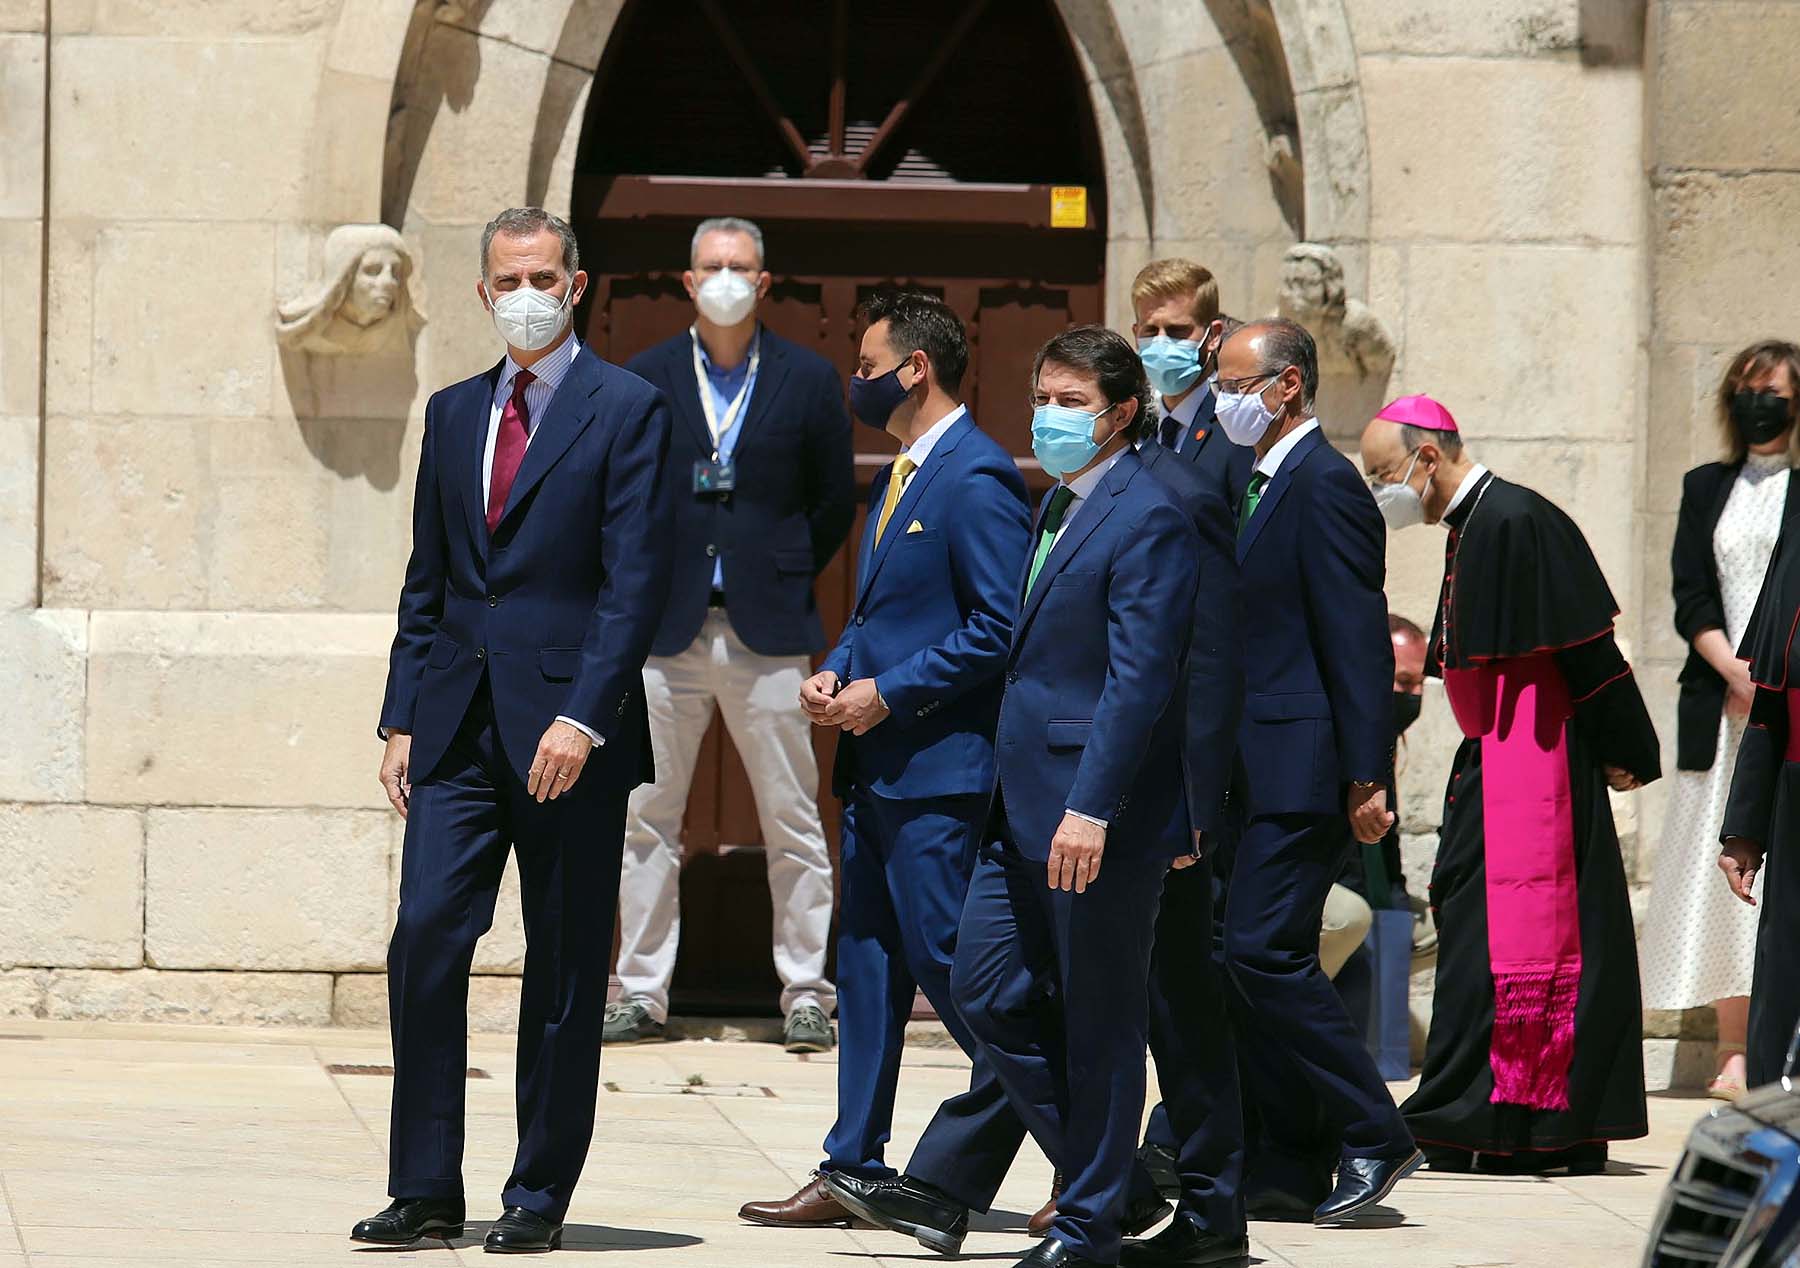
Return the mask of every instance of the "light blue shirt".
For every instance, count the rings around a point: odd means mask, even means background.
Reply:
[[[555,394],[581,348],[579,338],[571,334],[564,342],[530,368],[535,378],[524,390],[524,403],[527,416],[528,446]],[[512,394],[514,380],[521,369],[508,352],[492,400],[483,460],[483,505],[484,511],[490,495],[492,467],[502,413]]]
[[[732,461],[743,419],[749,411],[755,387],[752,363],[757,360],[760,349],[760,325],[743,361],[734,367],[722,368],[715,365],[698,335],[690,329],[690,334],[704,371],[706,389],[711,398],[713,415],[727,424],[714,442],[720,462]],[[716,560],[712,581],[713,589],[724,589],[722,561]],[[742,402],[734,417],[729,412],[742,391]]]

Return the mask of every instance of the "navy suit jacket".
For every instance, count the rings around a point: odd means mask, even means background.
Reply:
[[[674,421],[664,478],[675,518],[670,601],[652,649],[657,656],[678,655],[697,638],[708,609],[715,562],[721,559],[727,610],[734,632],[752,651],[769,656],[801,655],[827,646],[812,583],[845,540],[854,516],[855,498],[851,429],[842,381],[827,360],[763,328],[757,379],[741,420],[733,456],[736,468],[735,491],[725,496],[693,492],[694,463],[712,458],[714,446],[695,380],[692,339],[687,330],[641,353],[625,366],[662,390],[670,402]]]
[[[1187,677],[1185,753],[1189,807],[1195,830],[1211,834],[1220,831],[1234,757],[1241,709],[1242,688],[1238,640],[1239,620],[1233,515],[1224,499],[1194,465],[1182,462],[1177,454],[1150,440],[1138,452],[1146,471],[1165,485],[1191,517],[1199,535],[1199,582],[1195,598]]]
[[[427,781],[455,736],[484,674],[488,675],[503,752],[522,780],[544,732],[559,715],[579,720],[602,738],[577,788],[621,792],[653,777],[641,675],[668,593],[671,523],[664,473],[670,423],[666,401],[653,387],[582,347],[538,422],[495,533],[488,534],[482,488],[484,451],[493,394],[503,364],[434,394],[428,401],[413,512],[412,541],[379,726],[412,733],[411,768],[415,782]]]
[[[1008,664],[998,730],[996,787],[1014,843],[1027,858],[1044,860],[1066,808],[1109,822],[1107,851],[1136,856],[1189,854],[1193,847],[1183,759],[1189,631],[1199,577],[1199,544],[1193,521],[1162,484],[1146,473],[1136,452],[1127,450],[1104,476],[1092,497],[1077,507],[1028,594],[1022,594]]]
[[[1203,398],[1194,417],[1187,425],[1178,457],[1186,461],[1206,483],[1234,511],[1239,506],[1255,460],[1252,448],[1232,444],[1216,421],[1216,395],[1212,386],[1208,384],[1201,388]]]
[[[942,435],[908,484],[879,544],[874,538],[892,467],[873,481],[870,509],[858,557],[856,599],[838,643],[824,662],[844,683],[872,676],[892,715],[862,736],[840,736],[833,790],[842,797],[855,785],[890,798],[920,798],[987,793],[993,785],[993,737],[1021,575],[1031,537],[1026,489],[1013,459],[965,414]]]
[[[1247,773],[1250,814],[1343,814],[1349,782],[1386,782],[1392,750],[1392,688],[1394,663],[1385,596],[1385,525],[1365,482],[1354,466],[1316,429],[1297,442],[1265,489],[1237,544],[1244,627],[1245,714],[1238,741]]]

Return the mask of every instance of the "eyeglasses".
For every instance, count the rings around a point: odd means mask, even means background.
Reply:
[[[1217,390],[1223,394],[1237,395],[1249,391],[1251,385],[1261,381],[1273,380],[1283,373],[1286,367],[1282,371],[1264,372],[1248,377],[1236,379],[1217,379]]]

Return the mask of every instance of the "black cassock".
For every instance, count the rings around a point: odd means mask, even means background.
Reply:
[[[1761,844],[1766,853],[1759,883],[1759,923],[1747,1042],[1748,1077],[1752,1086],[1779,1078],[1794,1028],[1800,1021],[1800,853],[1800,764],[1791,757],[1796,740],[1792,707],[1798,683],[1794,673],[1794,632],[1800,613],[1800,541],[1784,532],[1772,560],[1739,654],[1749,661],[1757,690],[1737,761],[1721,838],[1743,837]]]
[[[1566,514],[1533,491],[1487,475],[1444,521],[1450,532],[1445,575],[1431,641],[1430,672],[1436,674],[1516,658],[1549,656],[1566,681],[1574,715],[1567,726],[1581,958],[1567,1111],[1490,1102],[1495,1083],[1490,1058],[1495,1011],[1490,960],[1481,740],[1464,739],[1453,766],[1430,893],[1440,934],[1432,1019],[1420,1087],[1401,1109],[1420,1144],[1487,1153],[1561,1150],[1581,1143],[1641,1137],[1647,1133],[1638,963],[1625,874],[1607,791],[1605,765],[1621,766],[1647,784],[1661,774],[1657,738],[1636,683],[1612,636],[1617,606],[1586,541]]]

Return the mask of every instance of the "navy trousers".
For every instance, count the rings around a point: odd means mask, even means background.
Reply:
[[[1413,1140],[1342,1001],[1320,965],[1318,951],[1324,904],[1351,842],[1347,819],[1340,815],[1285,814],[1252,817],[1235,850],[1226,891],[1223,936],[1229,1006],[1236,1023],[1245,1107],[1256,1141],[1245,1186],[1251,1189],[1275,1188],[1308,1200],[1322,1200],[1330,1190],[1330,1168],[1338,1157],[1394,1157],[1412,1149]]]
[[[530,797],[501,752],[488,685],[483,681],[448,753],[426,780],[414,783],[404,841],[399,907],[388,960],[395,1079],[390,1134],[390,1197],[462,1197],[468,978],[477,940],[489,929],[509,847],[517,851],[527,945],[519,1018],[516,1085],[519,1145],[501,1200],[561,1222],[586,1158],[595,1116],[602,1024],[622,853],[625,798],[582,783],[556,800],[540,804]]]
[[[838,954],[839,999],[838,1117],[826,1140],[823,1169],[877,1180],[895,1175],[882,1156],[890,1133],[903,1043],[916,989],[922,990],[953,1037],[974,1062],[968,1091],[943,1103],[907,1169],[975,1210],[988,1210],[1025,1133],[974,1038],[954,1007],[949,986],[957,933],[988,800],[980,794],[927,801],[884,798],[859,789],[844,803]]]
[[[1183,1191],[1178,1215],[1223,1238],[1241,1237],[1247,1228],[1242,1184],[1245,1148],[1236,1052],[1215,936],[1213,862],[1211,858],[1168,874],[1157,921],[1150,989],[1149,1042],[1163,1096],[1146,1129],[1146,1140],[1164,1139],[1176,1153]]]
[[[1082,895],[1049,888],[1044,861],[1025,858],[1002,833],[979,854],[960,926],[951,990],[956,1005],[990,1061],[1013,1107],[1064,1179],[1053,1232],[1077,1254],[1104,1264],[1117,1262],[1121,1239],[1120,1223],[1131,1189],[1143,1172],[1133,1164],[1146,1087],[1144,1054],[1148,1035],[1147,985],[1158,905],[1168,857],[1138,858],[1109,850],[1099,876]]]

